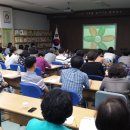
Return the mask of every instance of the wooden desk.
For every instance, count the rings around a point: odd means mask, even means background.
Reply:
[[[0,93],[0,109],[6,111],[18,114],[23,115],[27,117],[34,118],[43,119],[41,112],[40,106],[41,102],[41,99],[38,99],[24,96],[20,95],[14,94],[3,92],[4,93]],[[74,119],[73,124],[70,125],[64,124],[70,127],[78,129],[80,124],[81,119],[85,117],[95,117],[96,112],[97,111],[88,109],[77,107],[73,107],[73,113]],[[33,107],[37,107],[37,110],[32,113],[29,113],[28,110]],[[22,105],[23,102],[27,102],[29,103],[29,107],[28,108],[24,108]]]
[[[61,86],[63,84],[58,80],[60,80],[60,76],[54,75],[43,79],[44,81],[44,83],[55,85]],[[91,80],[90,90],[94,91],[98,91],[100,88],[102,81]]]

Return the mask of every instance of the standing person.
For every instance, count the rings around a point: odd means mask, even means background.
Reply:
[[[63,125],[63,124],[67,118],[71,116],[72,114],[73,109],[70,95],[66,92],[60,89],[55,89],[53,90],[52,90],[48,93],[44,95],[41,105],[41,108],[42,114],[45,120],[43,121],[44,120],[33,119],[28,122],[26,130],[70,130],[70,129],[64,126]]]
[[[81,103],[83,98],[82,97],[83,85],[87,90],[89,87],[89,82],[87,74],[83,73],[85,72],[80,71],[80,69],[84,62],[83,58],[79,56],[75,56],[71,58],[71,64],[72,68],[66,69],[61,72],[61,77],[60,81],[62,82],[62,89],[65,90],[69,91],[73,91],[78,94],[79,97],[81,101]]]
[[[99,106],[96,119],[95,123],[98,130],[129,130],[130,128],[129,126],[130,122],[130,115],[128,106],[124,100],[120,98],[110,97],[112,98],[109,98],[105,101]]]
[[[10,50],[12,47],[12,43],[8,43],[7,48],[6,47],[4,54],[5,52],[5,56],[6,55],[10,54]]]
[[[44,56],[42,52],[40,52],[39,54],[38,52],[38,57],[36,59],[36,66],[40,68],[41,69],[43,73],[45,73],[45,69],[46,67],[50,69],[51,67],[51,66],[44,58]]]
[[[10,69],[10,65],[13,64],[14,64],[18,63],[18,59],[19,57],[16,53],[16,48],[14,47],[13,46],[10,50],[10,54],[7,55],[5,59],[5,65],[7,69]]]

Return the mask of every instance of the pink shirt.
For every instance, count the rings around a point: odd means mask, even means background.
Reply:
[[[51,68],[50,64],[42,57],[37,57],[36,60],[36,66],[40,68],[41,68],[41,69],[44,73],[45,71],[46,66],[47,68]]]

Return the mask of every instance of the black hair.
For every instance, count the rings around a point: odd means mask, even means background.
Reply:
[[[36,62],[36,57],[32,56],[30,56],[26,58],[25,61],[25,67],[27,68],[31,68]]]
[[[71,66],[74,68],[80,69],[84,62],[83,58],[80,56],[75,56],[71,58]]]
[[[39,52],[38,55],[38,57],[42,56],[42,57],[46,55],[42,52]]]
[[[113,47],[109,47],[108,50],[109,53],[114,53],[114,48]]]
[[[59,51],[60,54],[64,53],[64,51],[65,50],[61,49]]]
[[[43,100],[41,104],[41,108],[44,119],[48,121],[49,122],[56,124],[63,124],[65,122],[66,118],[67,118],[72,115],[73,108],[72,105],[71,98],[69,94],[69,93],[66,92],[60,89],[56,89],[52,90],[48,93],[47,93],[44,95]]]
[[[104,54],[104,51],[102,49],[98,49],[97,52],[98,57],[99,56]]]
[[[16,51],[16,47],[11,47],[10,50],[9,56],[10,58],[15,51]]]
[[[24,50],[27,50],[28,52],[29,46],[30,45],[25,45]]]
[[[77,57],[78,56],[84,57],[85,54],[83,50],[78,50],[76,53]]]
[[[127,130],[129,129],[130,117],[129,110],[127,105],[125,101],[121,98],[120,98],[113,97],[109,98],[105,101],[99,106],[97,115],[95,123],[98,130]]]
[[[123,64],[119,63],[118,64],[114,63],[115,64],[112,64],[108,70],[108,77],[111,78],[123,78],[127,76],[127,72],[125,66],[124,68]]]
[[[88,60],[92,60],[92,61],[96,59],[97,54],[96,51],[92,51],[94,50],[90,51],[87,53],[87,58]]]
[[[23,51],[24,47],[23,45],[19,45],[19,49],[22,49]]]
[[[8,43],[7,48],[11,48],[12,47],[12,43]]]
[[[4,52],[3,51],[3,49],[0,45],[0,53]]]

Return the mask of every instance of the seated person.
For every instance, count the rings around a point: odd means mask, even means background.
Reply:
[[[104,62],[104,56],[103,58],[104,53],[102,49],[98,49],[97,52],[97,56],[95,60],[95,62],[100,62],[102,65]]]
[[[129,53],[130,55],[129,51],[125,50],[123,53],[123,54],[118,60],[119,63],[123,63],[127,65],[129,68],[130,66],[130,58]]]
[[[16,48],[14,47],[13,46],[10,50],[10,54],[7,55],[5,59],[5,65],[7,69],[10,69],[10,65],[13,64],[17,64],[18,63],[18,59],[19,57],[16,53]]]
[[[19,47],[16,51],[16,54],[19,55],[23,53],[23,49],[24,49],[23,45],[19,45]]]
[[[1,46],[0,48],[0,62],[5,62],[5,58],[3,54],[2,55],[3,50]]]
[[[98,130],[129,130],[130,115],[128,106],[124,100],[120,98],[110,97],[112,98],[109,98],[99,106],[96,119],[95,123]]]
[[[25,60],[29,55],[30,57],[30,55],[27,50],[25,50],[19,55],[18,64],[19,64],[23,66],[25,66]]]
[[[42,77],[38,76],[35,72],[36,66],[36,58],[32,56],[30,56],[26,58],[25,61],[25,66],[27,69],[27,70],[26,74],[21,77],[21,80],[22,82],[33,83],[39,86],[41,90],[45,90],[45,92],[48,92],[48,88],[47,87],[43,81]]]
[[[108,77],[105,77],[102,82],[100,89],[101,90],[112,92],[120,93],[125,94],[129,93],[130,87],[130,81],[126,78],[127,74],[127,72],[125,68],[122,64],[113,64],[108,70]]]
[[[44,58],[44,56],[42,52],[40,52],[39,54],[38,52],[38,57],[36,59],[36,66],[39,67],[42,71],[43,72],[45,73],[45,68],[48,67],[46,68],[51,68],[51,66]]]
[[[104,58],[106,62],[112,62],[113,63],[116,57],[115,53],[114,55],[114,51],[113,47],[109,47],[107,51],[104,55]]]
[[[77,50],[76,52],[76,56],[82,56],[80,57],[84,58],[85,54],[83,50]]]
[[[45,120],[44,121],[36,119],[33,119],[28,122],[26,130],[70,130],[70,129],[64,126],[63,125],[63,124],[67,118],[71,116],[72,114],[73,109],[70,95],[66,92],[60,89],[55,89],[44,95],[43,100],[41,104],[41,106],[42,114]]]
[[[36,47],[34,43],[31,43],[31,47],[29,49],[29,53],[32,54],[37,54],[38,53],[38,49],[37,51]]]
[[[10,50],[12,47],[12,43],[8,43],[7,48],[6,47],[4,54],[5,52],[5,56],[6,55],[10,54]]]
[[[89,51],[87,54],[87,56],[88,62],[84,63],[82,67],[81,66],[81,71],[87,74],[88,75],[93,75],[104,76],[105,75],[105,71],[103,65],[99,62],[95,62],[96,54],[96,52],[94,51]]]
[[[84,62],[82,57],[78,56],[75,56],[71,58],[71,67],[73,67],[68,69],[62,70],[61,74],[61,78],[60,80],[62,83],[62,88],[63,90],[72,91],[76,92],[79,96],[81,101],[82,97],[83,86],[88,89],[89,87],[89,82],[87,74],[84,74],[86,73],[80,71],[80,69],[83,64],[83,62]]]
[[[49,52],[47,54],[46,53],[44,58],[50,65],[54,60],[55,62],[56,57],[55,53],[54,55],[55,51],[53,48],[50,48]]]

